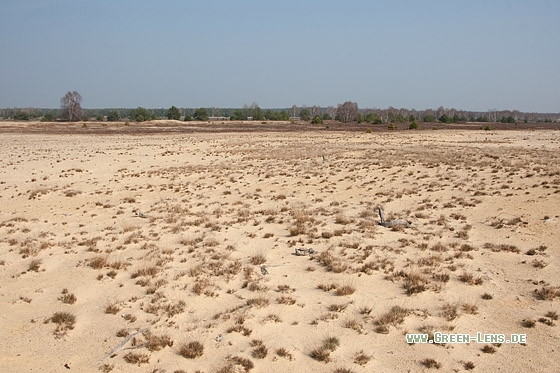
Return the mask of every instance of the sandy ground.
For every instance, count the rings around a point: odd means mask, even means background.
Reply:
[[[560,370],[559,350],[560,277],[558,273],[560,212],[560,131],[436,131],[386,133],[338,132],[159,134],[1,134],[0,189],[0,372],[97,372],[419,372],[423,371],[536,372]],[[526,334],[526,343],[407,343],[406,333],[426,333],[431,339],[436,332],[467,334]],[[411,226],[381,227],[377,207],[383,207],[386,219],[406,219]]]

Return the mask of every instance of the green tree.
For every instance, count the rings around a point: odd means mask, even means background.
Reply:
[[[283,110],[284,111],[280,111],[280,112],[277,117],[278,117],[278,120],[284,121],[288,121],[290,118],[289,113],[287,111]]]
[[[436,121],[436,119],[434,115],[428,114],[423,117],[423,122],[430,123],[432,123]]]
[[[328,113],[324,113],[323,117],[321,118],[324,120],[332,120],[332,118]]]
[[[52,122],[56,120],[56,114],[52,111],[48,111],[43,117],[41,121],[44,122]]]
[[[450,118],[447,114],[443,114],[439,119],[440,122],[445,123],[450,123],[452,122],[452,118]]]
[[[366,122],[374,124],[381,124],[383,123],[382,119],[378,114],[374,113],[367,113],[364,118]]]
[[[185,114],[184,121],[193,121],[193,117],[189,114],[187,114],[189,113]]]
[[[302,110],[301,108],[299,115],[301,120],[306,121],[310,120],[310,113],[308,109],[307,108],[303,108]]]
[[[247,120],[247,116],[244,112],[244,111],[240,109],[236,109],[232,114],[231,113],[230,120]]]
[[[196,110],[193,115],[194,119],[200,121],[206,121],[209,119],[209,115],[207,110],[204,108],[200,108]]]
[[[138,108],[131,110],[129,117],[137,122],[142,122],[148,120],[149,120],[150,116],[149,112],[144,108],[142,107],[138,107]]]
[[[502,117],[500,121],[502,122],[500,123],[514,123],[516,122],[514,117],[513,116],[509,116],[507,117]]]
[[[410,130],[417,129],[418,129],[418,125],[416,121],[414,119],[411,124],[410,122],[409,128]]]
[[[180,120],[181,114],[178,108],[174,106],[173,106],[167,110],[167,118],[171,120]]]
[[[313,124],[322,124],[324,123],[323,119],[319,115],[315,115],[311,122]]]
[[[120,115],[118,111],[116,110],[110,110],[107,115],[107,120],[112,122],[120,120]]]
[[[97,114],[96,117],[96,121],[103,121],[104,119],[103,115],[101,114]]]
[[[265,119],[265,116],[261,108],[257,106],[252,109],[252,116],[253,120],[256,120],[261,121]]]
[[[17,110],[13,115],[13,119],[16,120],[28,121],[30,118],[30,117],[29,113]]]

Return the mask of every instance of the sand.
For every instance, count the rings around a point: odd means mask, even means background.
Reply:
[[[338,131],[209,133],[95,134],[1,133],[0,207],[0,372],[48,371],[113,372],[409,372],[433,371],[559,371],[560,278],[558,274],[560,209],[560,131],[482,131],[477,129],[372,133]],[[526,343],[407,343],[406,333],[433,333],[526,335]],[[410,227],[385,228],[379,225],[378,206],[383,208],[387,219],[407,219]],[[294,255],[297,248],[307,255]]]

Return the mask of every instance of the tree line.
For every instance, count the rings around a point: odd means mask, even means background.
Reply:
[[[316,124],[320,124],[324,121],[333,119],[344,123],[352,122],[378,124],[405,123],[415,123],[419,121],[430,123],[492,122],[515,123],[520,121],[541,122],[560,121],[560,113],[531,113],[509,110],[468,111],[442,107],[422,110],[389,107],[384,109],[374,108],[359,108],[356,102],[348,101],[340,104],[336,107],[302,106],[293,105],[289,108],[277,108],[263,109],[257,104],[245,105],[241,108],[218,108],[214,107],[188,108],[181,108],[174,106],[167,108],[150,108],[138,107],[133,109],[125,108],[84,109],[81,107],[82,97],[77,91],[69,91],[61,99],[61,109],[19,108],[10,108],[0,109],[0,118],[25,121],[39,119],[46,122],[59,120],[64,121],[85,121],[89,120],[106,121],[115,121],[126,120],[140,122],[158,119],[182,120],[186,121],[229,120],[283,121],[296,120],[310,121]]]

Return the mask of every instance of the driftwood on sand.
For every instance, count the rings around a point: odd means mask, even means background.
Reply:
[[[398,219],[386,221],[384,217],[383,211],[381,207],[378,207],[379,216],[381,221],[380,221],[379,225],[390,228],[395,227],[410,227],[411,223],[406,220],[402,219]]]

